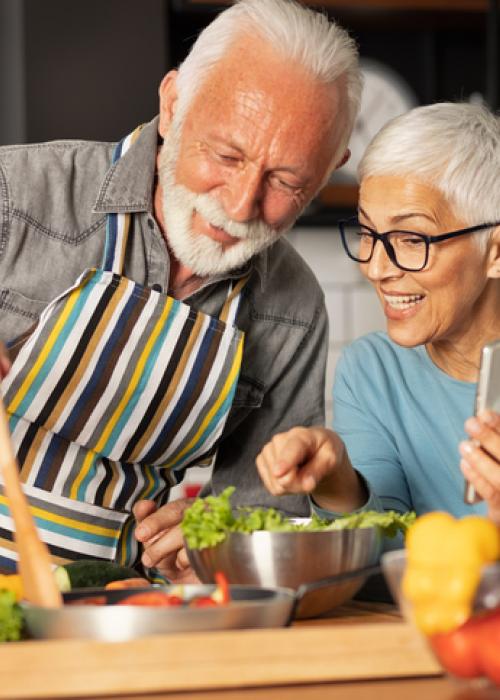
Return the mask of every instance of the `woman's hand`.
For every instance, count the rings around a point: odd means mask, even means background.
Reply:
[[[469,481],[479,495],[484,499],[488,506],[489,516],[500,526],[500,414],[490,411],[486,411],[475,417],[469,418],[465,424],[465,429],[472,439],[461,442],[459,447],[462,458],[460,465],[465,478]]]
[[[296,427],[287,432],[275,435],[269,443],[265,445],[256,460],[258,471],[268,491],[274,495],[310,493],[319,506],[337,512],[344,512],[354,510],[364,505],[367,499],[366,490],[350,462],[343,442],[336,433],[321,427],[306,428]]]

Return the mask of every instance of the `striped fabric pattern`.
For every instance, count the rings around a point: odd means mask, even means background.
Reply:
[[[91,279],[73,289],[66,299],[56,303],[48,323],[34,333],[21,350],[3,386],[4,398],[11,420],[13,435],[27,459],[29,451],[23,440],[33,445],[35,426],[112,460],[182,467],[206,453],[218,438],[221,418],[229,411],[237,382],[243,343],[242,335],[232,327],[193,311],[187,305],[109,273],[96,271]],[[74,481],[73,498],[91,467],[93,458],[90,453]],[[30,472],[40,461],[40,446],[36,445],[30,462],[22,468]],[[46,451],[54,451],[57,445],[46,436]],[[199,424],[200,411],[204,411],[204,420]],[[26,421],[34,426],[27,429]]]
[[[132,505],[141,497],[164,501],[177,472],[204,460],[214,452],[233,400],[241,364],[244,337],[234,323],[244,280],[238,281],[229,296],[219,318],[212,318],[167,295],[142,286],[120,275],[130,227],[130,214],[108,215],[104,269],[87,269],[72,287],[48,305],[33,331],[18,348],[10,373],[1,383],[23,482],[38,526],[55,558],[89,557],[132,561],[137,554],[133,539]],[[0,495],[0,568],[6,551],[11,550],[11,523],[4,497]],[[116,147],[115,159],[123,155],[137,136],[137,131]]]

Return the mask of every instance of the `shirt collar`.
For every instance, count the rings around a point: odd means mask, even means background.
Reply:
[[[152,212],[153,202],[154,176],[155,172],[158,136],[158,116],[143,127],[136,140],[122,157],[116,163],[112,164],[105,177],[97,198],[94,208],[94,213],[113,213]]]
[[[267,281],[268,259],[270,248],[268,248],[255,256],[243,266],[226,273],[213,277],[209,283],[230,279],[238,279],[256,272],[260,278],[261,291],[264,292]]]
[[[259,275],[261,288],[261,291],[264,292],[267,281],[268,264],[270,252],[272,245],[250,260],[251,269],[256,270]]]

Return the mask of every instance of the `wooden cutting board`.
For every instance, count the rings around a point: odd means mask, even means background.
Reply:
[[[109,643],[78,640],[62,641],[31,641],[2,645],[0,656],[0,698],[65,698],[118,696],[145,693],[270,685],[440,675],[442,671],[431,655],[420,636],[407,624],[393,618],[388,621],[346,623],[338,619],[302,624],[290,628],[246,630],[155,636],[123,643]]]

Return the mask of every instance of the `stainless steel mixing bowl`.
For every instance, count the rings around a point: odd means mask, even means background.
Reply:
[[[301,591],[295,615],[299,618],[318,616],[347,601],[358,591],[370,574],[366,571],[360,571],[360,575],[347,580],[341,580],[315,589],[299,588],[305,584],[312,584],[336,575],[363,570],[376,564],[379,558],[381,546],[381,536],[378,528],[359,528],[348,530],[308,532],[279,532],[257,531],[250,534],[230,533],[224,542],[216,546],[198,550],[187,549],[191,565],[202,582],[207,583],[213,582],[215,572],[222,571],[230,583],[235,584],[290,588]]]

